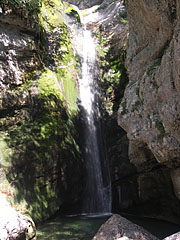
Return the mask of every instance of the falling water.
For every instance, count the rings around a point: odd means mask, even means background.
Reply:
[[[106,160],[100,158],[100,152],[98,144],[98,138],[97,134],[98,130],[97,128],[98,124],[96,124],[98,121],[98,107],[96,96],[96,80],[97,76],[96,57],[96,50],[94,41],[90,31],[84,28],[83,35],[83,55],[82,72],[82,76],[79,82],[80,86],[80,94],[81,106],[83,110],[84,114],[85,124],[85,140],[84,144],[85,148],[84,157],[86,163],[85,172],[85,182],[82,211],[85,213],[102,213],[111,212],[111,196],[110,183],[105,183],[103,176],[102,169],[102,161]]]

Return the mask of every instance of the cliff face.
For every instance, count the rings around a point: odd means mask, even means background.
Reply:
[[[67,2],[68,2],[77,6],[78,6],[79,9],[84,9],[89,8],[95,5],[101,4],[103,1],[104,0],[82,0],[84,1],[80,0],[67,0]]]
[[[78,200],[81,189],[81,168],[82,164],[80,156],[80,150],[78,144],[78,133],[76,129],[78,116],[76,101],[78,93],[76,83],[77,74],[76,67],[76,60],[71,43],[69,30],[63,19],[66,8],[60,1],[44,1],[39,6],[39,16],[31,10],[30,14],[21,8],[13,10],[11,4],[6,1],[0,5],[0,78],[0,174],[0,192],[6,194],[13,205],[18,209],[24,211],[28,211],[36,221],[43,220],[55,213],[64,202],[72,204]]]
[[[172,199],[174,194],[171,190],[172,182],[176,196],[180,201],[179,192],[180,187],[179,182],[179,164],[180,142],[180,77],[179,73],[180,63],[179,53],[180,45],[180,33],[179,28],[180,6],[179,1],[167,1],[163,0],[159,1],[154,0],[150,1],[141,0],[139,1],[128,0],[126,2],[128,11],[129,33],[128,47],[126,61],[126,66],[129,78],[129,82],[126,89],[118,111],[118,123],[127,133],[129,141],[129,157],[139,173],[146,172],[146,175],[139,175],[138,182],[139,193],[141,200],[149,199],[153,198],[153,189],[157,189],[156,198],[170,198]],[[158,190],[165,188],[167,193]],[[145,195],[149,186],[149,195]],[[180,205],[176,201],[176,207]],[[161,186],[164,181],[165,187]]]

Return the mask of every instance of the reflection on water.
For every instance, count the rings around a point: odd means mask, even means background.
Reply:
[[[84,216],[78,217],[66,217],[62,218],[59,217],[55,219],[45,223],[44,224],[37,227],[37,240],[91,240],[98,230],[101,225],[109,218],[108,216],[95,218],[95,217],[88,218]]]

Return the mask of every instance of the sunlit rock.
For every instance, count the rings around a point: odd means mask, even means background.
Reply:
[[[98,232],[94,237],[93,240],[137,240],[141,239],[146,240],[158,240],[158,238],[157,238],[147,231],[141,227],[131,222],[124,218],[119,215],[114,215],[106,221],[100,228]]]
[[[0,210],[1,208],[0,215],[0,239],[2,240],[17,239],[26,240],[31,239],[35,239],[36,235],[36,229],[34,224],[32,220],[28,217],[19,213],[8,203],[4,194],[0,194]]]

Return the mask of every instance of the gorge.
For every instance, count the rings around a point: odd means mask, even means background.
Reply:
[[[0,4],[0,141],[0,194],[6,197],[12,207],[23,214],[28,214],[36,223],[43,222],[53,216],[70,214],[93,213],[110,213],[129,214],[165,220],[180,225],[179,180],[179,155],[180,151],[179,134],[179,22],[180,5],[178,1],[158,0],[124,0],[91,0],[77,1],[43,0],[27,1],[3,0]],[[85,164],[85,159],[89,159],[91,163]],[[92,158],[99,161],[92,164]],[[77,35],[81,35],[79,41]]]

